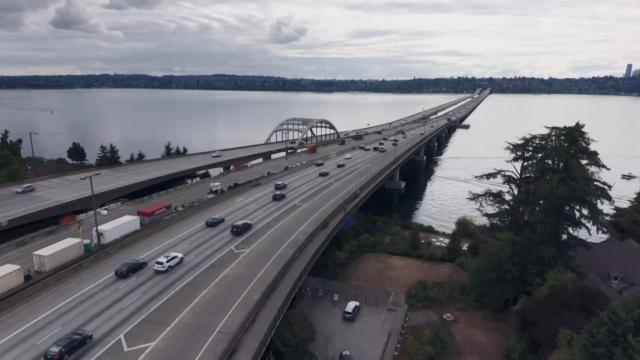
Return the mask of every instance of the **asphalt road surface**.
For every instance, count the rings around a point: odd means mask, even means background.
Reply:
[[[78,355],[83,358],[118,359],[136,359],[142,356],[149,359],[218,359],[224,354],[238,327],[269,280],[288,258],[295,256],[296,250],[336,206],[394,159],[394,148],[387,142],[387,153],[357,150],[351,152],[353,158],[347,161],[338,155],[325,162],[325,166],[301,168],[283,178],[288,184],[286,200],[272,202],[273,184],[267,184],[248,189],[240,195],[222,201],[192,216],[182,218],[169,226],[134,243],[119,252],[91,264],[56,286],[17,306],[0,312],[0,359],[33,359],[41,357],[45,349],[57,338],[77,328],[89,329],[95,333],[94,342]],[[143,258],[151,262],[167,251],[178,251],[185,254],[185,262],[166,274],[155,274],[149,267],[127,280],[116,280],[112,272],[121,262],[133,258]],[[253,229],[239,238],[228,233],[231,223],[247,218],[254,223]],[[410,148],[421,138],[420,129],[408,132],[408,137],[397,145],[398,153]],[[226,222],[217,228],[206,228],[202,222],[209,216],[225,216]],[[431,121],[426,135],[446,123],[445,119]],[[319,177],[318,172],[323,169],[331,171],[329,177]],[[335,166],[339,162],[346,162],[346,167],[340,169]],[[366,142],[372,144],[379,140],[374,137]]]

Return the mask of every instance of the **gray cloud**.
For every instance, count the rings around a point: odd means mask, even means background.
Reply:
[[[279,44],[284,44],[298,41],[307,34],[307,28],[302,26],[297,25],[292,23],[292,16],[284,16],[275,20],[270,27],[268,33],[269,38],[272,43]]]
[[[150,9],[155,7],[160,4],[164,0],[111,0],[106,4],[102,6],[107,9],[116,10],[126,10],[131,8]]]
[[[30,11],[49,7],[55,0],[0,0],[0,28],[8,30],[19,30],[24,26],[25,22],[26,13]]]
[[[106,34],[110,33],[117,34],[116,32],[110,32],[104,23],[92,16],[88,9],[76,2],[76,0],[66,0],[65,4],[57,8],[56,8],[54,17],[50,20],[49,24],[55,28],[59,29],[79,31],[89,33],[99,33]]]

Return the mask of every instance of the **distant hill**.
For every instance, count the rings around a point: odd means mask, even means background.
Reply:
[[[350,92],[348,91],[387,93],[455,93],[472,92],[479,88],[491,88],[494,93],[530,93],[634,95],[640,95],[640,77],[623,78],[610,76],[585,78],[539,78],[525,77],[503,78],[480,78],[468,77],[398,80],[338,80],[332,79],[322,80],[265,76],[250,76],[218,74],[214,75],[171,75],[157,76],[133,74],[97,74],[91,75],[4,76],[0,76],[0,89],[61,89],[84,88],[126,88],[171,89],[234,90],[263,91]]]

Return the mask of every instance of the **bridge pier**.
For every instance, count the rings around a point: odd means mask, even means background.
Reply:
[[[271,160],[271,155],[266,155],[262,157],[262,160],[265,161]]]
[[[406,185],[404,181],[400,180],[400,167],[397,167],[394,171],[390,179],[388,179],[385,183],[384,188],[388,190],[396,191],[402,193],[404,192],[405,186]]]
[[[427,145],[424,146],[418,149],[419,150],[415,153],[414,160],[415,161],[419,163],[424,164],[426,161],[426,156],[425,156],[427,149]]]

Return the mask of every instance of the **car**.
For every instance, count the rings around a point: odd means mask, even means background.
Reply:
[[[392,141],[397,143],[399,140],[398,138],[393,138]]]
[[[379,142],[379,144],[378,145],[382,146],[386,143],[382,142]]]
[[[405,135],[403,135],[403,139],[406,139],[408,137]]]
[[[216,151],[211,154],[211,155],[213,158],[217,158],[222,156],[222,153],[220,151]]]
[[[284,182],[276,182],[274,185],[274,189],[277,190],[282,190],[286,188],[287,188],[288,184]]]
[[[359,144],[359,149],[363,150],[367,147],[363,144],[361,144],[360,146]]]
[[[352,155],[351,154],[347,154],[344,156],[345,157],[343,158],[348,160],[352,158]]]
[[[221,224],[225,221],[225,218],[221,217],[209,217],[205,222],[205,226],[208,227],[216,227]]]
[[[251,229],[253,225],[250,221],[244,220],[243,220],[233,224],[230,231],[233,235],[239,236],[245,233]]]
[[[342,351],[339,356],[339,360],[354,360],[354,358],[350,352],[351,351],[344,350],[346,351]]]
[[[345,167],[345,163],[341,162],[338,162],[337,165],[338,168],[343,168]]]
[[[35,186],[32,184],[26,184],[19,186],[15,191],[16,194],[23,194],[35,191]]]
[[[365,151],[370,151],[371,149],[371,148],[366,146],[362,149]]]
[[[88,344],[93,340],[93,335],[90,331],[83,329],[79,329],[64,336],[53,343],[45,352],[43,358],[52,360],[56,359],[67,359],[72,355]]]
[[[398,146],[398,145],[395,141],[394,143],[393,141],[392,146]]]
[[[140,259],[130,260],[123,263],[115,269],[114,275],[119,279],[126,278],[147,267],[147,262]]]
[[[329,171],[325,170],[321,171],[319,173],[320,178],[321,177],[325,177],[329,175],[330,174]]]
[[[280,201],[286,198],[286,194],[283,192],[277,191],[279,192],[275,192],[272,196],[272,200],[275,201]]]
[[[383,153],[386,152],[386,148],[382,147],[380,147],[379,150],[379,152]]]
[[[378,146],[374,146],[373,149],[373,151],[378,151],[379,149],[379,147]]]
[[[174,252],[170,252],[160,257],[154,262],[153,269],[157,272],[166,272],[172,269],[176,266],[182,263],[184,259],[184,255],[182,253]]]
[[[383,138],[385,141],[389,140],[389,137],[388,136],[384,136]]]
[[[343,313],[343,318],[344,320],[353,321],[355,320],[360,310],[360,303],[357,301],[349,301],[347,304]]]
[[[318,160],[315,164],[315,166],[320,167],[324,165],[324,162],[320,160]]]

